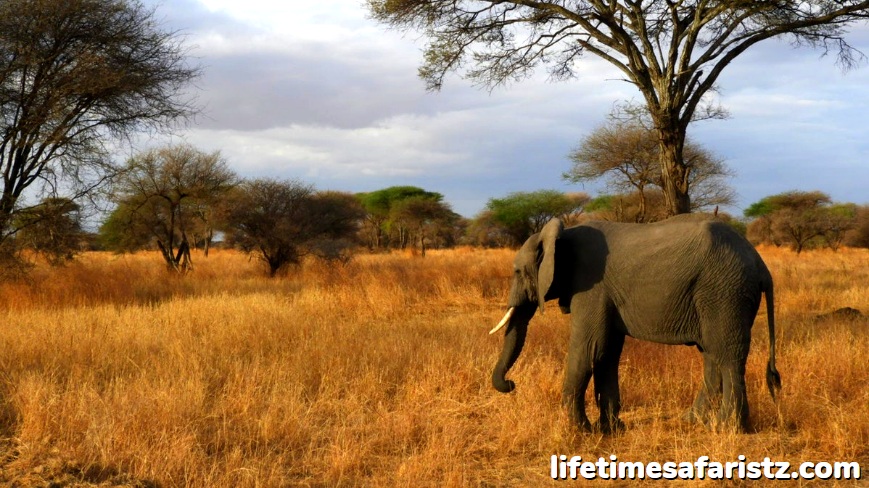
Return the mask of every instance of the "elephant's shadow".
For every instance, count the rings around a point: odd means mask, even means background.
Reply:
[[[572,296],[578,293],[590,291],[603,282],[609,254],[609,247],[605,236],[600,230],[590,227],[576,228],[576,233],[569,239],[557,239],[555,246],[556,260],[560,263],[555,274],[555,285],[552,289],[563,290],[559,297],[559,305],[563,313],[570,313],[570,303]],[[570,292],[564,294],[565,289]]]

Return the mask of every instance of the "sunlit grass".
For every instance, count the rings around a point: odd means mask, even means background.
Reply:
[[[569,319],[553,310],[532,319],[526,348],[511,374],[518,389],[508,396],[493,391],[488,380],[502,343],[486,333],[503,313],[513,252],[504,250],[431,251],[424,259],[403,254],[358,256],[346,266],[311,262],[279,279],[269,281],[256,261],[230,250],[195,256],[196,271],[182,279],[167,274],[155,253],[122,256],[91,253],[63,269],[37,268],[26,282],[0,284],[0,391],[3,462],[0,483],[29,485],[120,484],[146,486],[223,486],[349,485],[386,486],[531,486],[549,483],[549,455],[563,453],[591,459],[612,454],[629,461],[692,461],[702,454],[726,462],[743,453],[750,460],[862,461],[869,470],[869,387],[869,323],[816,319],[818,315],[846,306],[869,312],[869,250],[793,252],[765,247],[761,251],[775,278],[778,319],[778,366],[785,382],[778,411],[763,384],[768,345],[764,312],[758,317],[747,371],[753,434],[716,434],[678,420],[699,386],[702,364],[695,349],[628,341],[621,365],[624,433],[612,437],[575,433],[559,403]]]

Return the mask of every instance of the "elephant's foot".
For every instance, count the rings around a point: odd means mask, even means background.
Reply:
[[[580,419],[573,419],[573,423],[577,426],[578,430],[585,432],[593,432],[594,428],[588,418],[582,418]]]
[[[576,426],[579,431],[584,432],[593,432],[594,430],[592,424],[584,413],[572,412],[569,415],[570,421]]]
[[[747,422],[739,421],[732,415],[729,416],[715,415],[713,411],[709,409],[699,411],[694,408],[690,408],[681,414],[681,420],[687,422],[701,425],[714,432],[721,433],[729,432],[744,433],[748,432]]]
[[[680,417],[682,421],[690,423],[707,425],[709,424],[710,416],[708,411],[698,411],[694,408],[690,408],[684,411]]]
[[[718,399],[713,397],[712,400],[702,393],[690,408],[681,414],[681,421],[709,426],[714,423],[719,404]]]
[[[748,433],[747,426],[731,420],[733,419],[724,421],[717,418],[713,418],[705,425],[713,432],[719,434],[743,434]]]
[[[626,425],[620,419],[617,418],[606,421],[602,420],[598,421],[595,425],[595,431],[607,435],[614,434],[626,430]]]
[[[574,400],[578,395],[571,393],[565,393],[563,397],[563,405],[567,410],[568,416],[572,424],[576,426],[581,432],[592,432],[593,430],[592,425],[585,412],[585,406],[584,402]]]
[[[714,421],[712,427],[715,432],[722,433],[731,433],[744,434],[749,432],[748,420],[744,418],[738,418],[733,415],[718,415]]]

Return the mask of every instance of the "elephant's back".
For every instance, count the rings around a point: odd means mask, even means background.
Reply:
[[[721,240],[721,235],[727,234],[727,230],[719,227],[724,224],[706,219],[673,219],[649,224],[625,223],[602,221],[590,221],[566,230],[574,235],[577,240],[584,243],[593,242],[606,246],[607,254],[625,253],[635,256],[655,256],[661,258],[669,257],[674,258],[681,254],[691,254],[700,249],[708,248],[717,240]]]
[[[602,288],[621,314],[630,335],[642,339],[668,343],[681,343],[695,341],[695,327],[698,320],[698,301],[730,299],[754,301],[759,291],[756,251],[743,237],[723,222],[709,219],[680,219],[659,224],[623,224],[607,222],[593,222],[574,232],[581,242],[586,242],[588,236],[597,236],[597,240],[587,259],[599,258],[604,263],[600,272]],[[660,330],[667,330],[672,337],[661,337]]]

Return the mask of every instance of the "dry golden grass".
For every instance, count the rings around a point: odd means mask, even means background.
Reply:
[[[568,317],[552,312],[533,318],[526,347],[512,374],[517,391],[504,396],[491,389],[489,379],[502,339],[485,334],[503,313],[513,252],[460,249],[416,258],[402,254],[359,256],[347,266],[329,267],[313,261],[282,279],[268,280],[248,257],[228,251],[195,257],[197,270],[187,278],[168,277],[155,253],[130,256],[92,254],[61,270],[38,268],[26,282],[0,284],[0,483],[16,486],[532,486],[549,484],[549,456],[558,453],[593,459],[614,454],[622,461],[693,461],[702,453],[723,463],[743,453],[749,460],[858,461],[869,470],[869,322],[815,321],[816,316],[847,305],[869,313],[869,250],[811,251],[798,256],[780,249],[761,249],[776,280],[778,323],[778,367],[785,381],[778,413],[762,380],[769,346],[763,311],[758,317],[747,371],[753,434],[717,434],[677,420],[695,396],[703,366],[695,349],[628,341],[622,361],[623,418],[629,430],[611,437],[574,432],[559,404]]]

